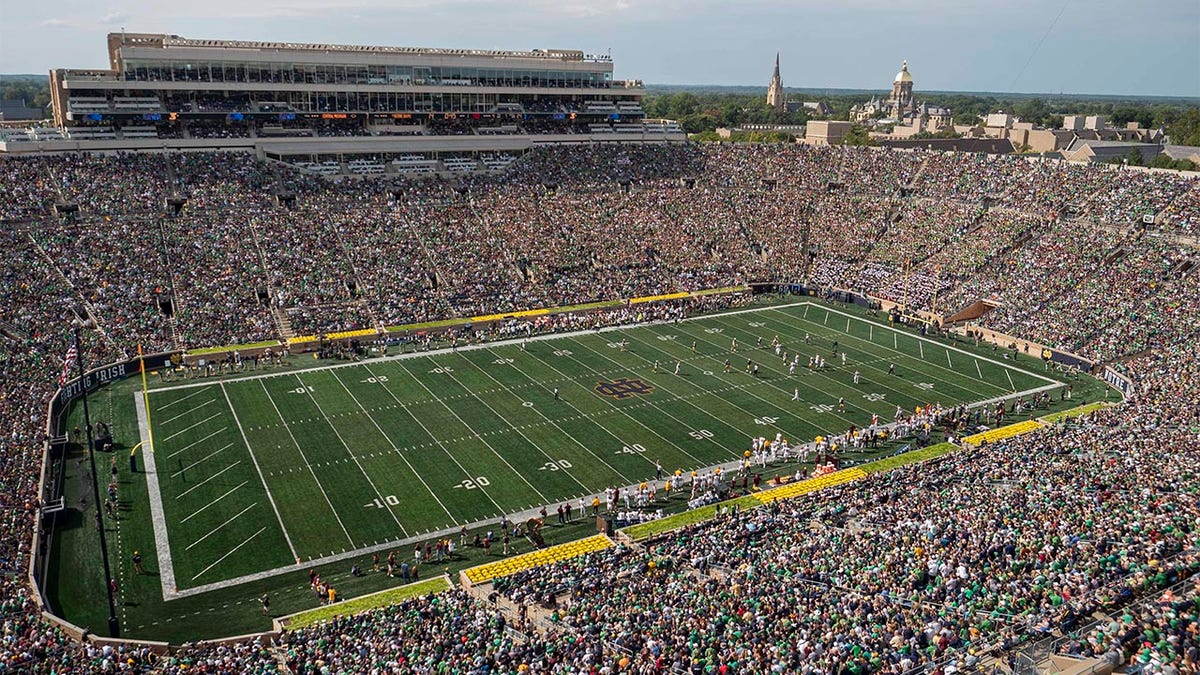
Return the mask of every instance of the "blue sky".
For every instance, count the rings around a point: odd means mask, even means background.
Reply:
[[[54,67],[107,67],[103,34],[124,28],[132,32],[169,32],[189,37],[509,49],[576,48],[593,53],[611,49],[619,76],[672,84],[767,85],[776,49],[781,52],[786,86],[887,89],[902,59],[908,59],[917,89],[1188,96],[1200,98],[1200,0],[742,0],[734,2],[703,0],[201,0],[143,2],[130,0],[64,0],[50,4],[0,0],[0,72],[45,72]]]

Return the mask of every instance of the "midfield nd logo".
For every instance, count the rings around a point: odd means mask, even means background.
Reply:
[[[611,397],[619,400],[628,398],[637,395],[644,395],[652,393],[656,388],[640,379],[632,379],[624,377],[609,381],[599,381],[594,388],[594,392],[602,396]]]

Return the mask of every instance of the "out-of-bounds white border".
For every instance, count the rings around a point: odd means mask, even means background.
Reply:
[[[375,552],[399,548],[421,541],[456,534],[460,529],[457,525],[338,554],[318,558],[181,590],[176,585],[162,500],[151,448],[144,456],[163,598],[168,601],[197,595],[308,568],[351,559]],[[1017,366],[966,351],[960,348],[906,332],[891,326],[877,324],[882,330],[888,330],[1012,370],[1048,383],[1044,386],[968,404],[969,409],[992,404],[1016,396],[1044,392],[1063,386],[1060,381]],[[148,394],[234,382],[292,375],[296,373],[356,367],[364,363],[354,361],[276,373],[265,373],[217,380],[208,379],[192,383],[150,389]],[[679,321],[686,322],[809,305],[859,321],[866,320],[821,303],[805,300],[799,302],[768,305],[687,317]],[[523,338],[518,337],[499,341],[371,358],[371,362],[419,358],[460,351],[480,350],[520,342]],[[526,338],[530,341],[553,340],[653,325],[669,325],[675,321],[664,320],[560,333],[552,333]],[[134,397],[141,440],[149,447],[149,429],[141,392],[136,392]],[[539,506],[509,516],[510,521],[519,522],[541,514]],[[739,468],[740,462],[733,461],[712,466],[708,470],[720,467],[725,471]],[[474,529],[500,520],[492,518],[467,524],[469,529]],[[593,497],[607,498],[603,492],[583,497],[589,504]],[[623,489],[636,489],[635,483]]]
[[[155,454],[150,438],[147,412],[141,391],[133,394],[140,439],[142,445],[143,466],[146,473],[146,478],[159,572],[164,599],[168,599],[168,593],[174,593],[176,585],[168,534],[155,461]]]

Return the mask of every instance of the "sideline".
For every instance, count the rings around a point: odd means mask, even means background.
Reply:
[[[142,391],[134,393],[134,401],[140,437],[143,449],[142,457],[146,478],[159,572],[164,599],[167,598],[168,589],[174,589],[176,585],[175,576],[155,460],[155,453],[150,440],[149,425]]]

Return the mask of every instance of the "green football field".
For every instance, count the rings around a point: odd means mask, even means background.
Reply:
[[[890,423],[897,409],[929,403],[977,402],[1058,385],[1031,360],[1016,364],[894,330],[825,305],[802,303],[710,315],[681,322],[473,346],[451,351],[409,354],[305,370],[196,381],[150,389],[148,415],[136,394],[141,437],[152,440],[147,478],[162,587],[166,598],[184,596],[321,562],[392,549],[409,540],[545,505],[549,507],[654,477],[657,463],[668,473],[712,466],[738,459],[752,436],[780,434],[794,442],[869,424],[873,413]],[[776,335],[786,352],[802,355],[794,376],[769,344]],[[817,353],[827,361],[824,371],[808,371],[808,357]],[[760,366],[758,378],[744,373],[747,358]],[[846,365],[831,352],[834,339],[847,355]]]

